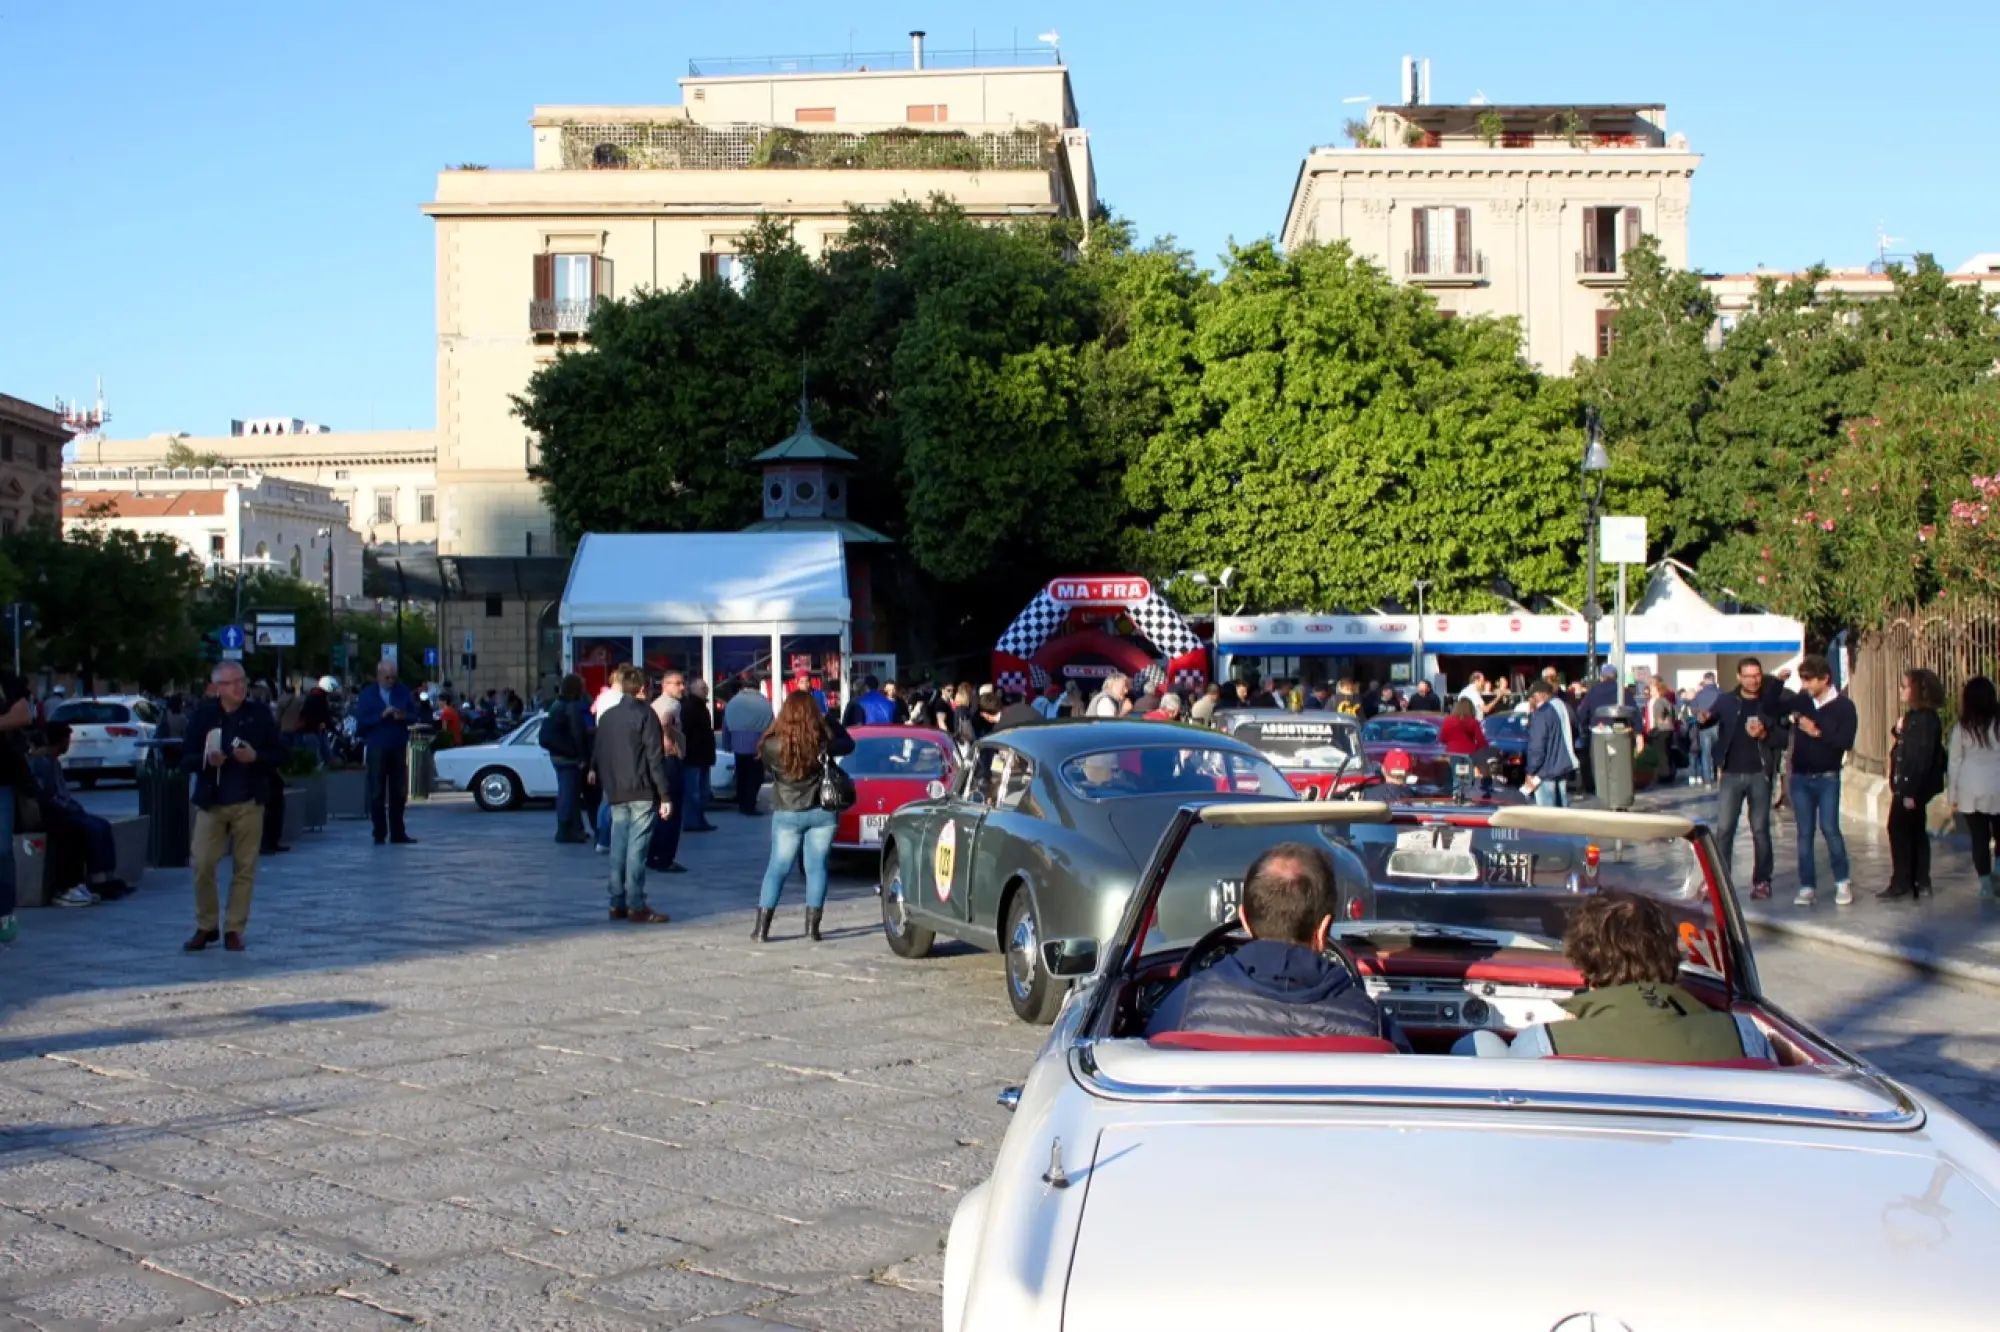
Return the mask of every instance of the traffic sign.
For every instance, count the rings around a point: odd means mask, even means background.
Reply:
[[[424,666],[429,667],[438,666],[439,654],[437,647],[427,647],[424,651]]]
[[[221,653],[222,660],[239,661],[243,659],[243,650],[239,648],[234,649],[224,648]]]
[[[462,651],[466,654],[471,654],[475,651],[474,634],[472,630],[466,630],[464,636],[464,645]]]
[[[1645,564],[1647,560],[1647,522],[1644,516],[1605,516],[1600,517],[1600,559],[1606,564]]]
[[[260,611],[255,612],[255,620],[260,626],[267,625],[278,626],[295,625],[296,621],[295,611]]]
[[[233,652],[240,656],[245,644],[245,632],[240,625],[230,624],[222,627],[218,632],[219,642],[225,654]]]
[[[397,644],[392,642],[382,644],[382,659],[392,664],[399,663],[399,652]]]
[[[257,630],[256,643],[259,648],[279,648],[296,646],[296,627],[290,624],[273,626],[260,624]]]

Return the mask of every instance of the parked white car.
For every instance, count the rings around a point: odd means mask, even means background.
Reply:
[[[944,1327],[950,1332],[1154,1332],[1241,1327],[1638,1332],[1992,1328],[2000,1302],[2000,1147],[1952,1111],[1845,1052],[1763,997],[1742,919],[1709,830],[1676,817],[1557,809],[1236,802],[1184,808],[1163,836],[1112,938],[1042,940],[1044,965],[1077,981],[1024,1086],[1001,1095],[1016,1111],[991,1175],[958,1206],[944,1259]],[[1198,843],[1221,838],[1243,856],[1328,831],[1358,850],[1376,881],[1376,916],[1338,923],[1327,957],[1348,968],[1417,1052],[1366,1037],[1251,1038],[1146,1030],[1148,1017],[1172,986],[1243,945],[1213,884],[1175,866],[1208,863]],[[1562,1008],[1584,983],[1560,949],[1568,911],[1606,887],[1654,896],[1680,931],[1680,989],[1735,1020],[1743,1045],[1771,1054],[1700,1065],[1561,1056]],[[1451,1055],[1450,1045],[1474,1031],[1507,1036],[1547,1023],[1554,1057]]]
[[[432,762],[440,786],[470,792],[480,809],[493,813],[517,808],[529,800],[553,800],[558,792],[554,762],[539,740],[543,717],[537,714],[495,742],[433,751]],[[733,793],[734,756],[722,753],[713,771],[711,785],[718,801]]]
[[[146,751],[143,745],[154,737],[159,716],[154,704],[141,696],[107,696],[68,700],[51,710],[47,719],[71,726],[71,747],[60,762],[66,778],[87,789],[104,777],[134,777]]]

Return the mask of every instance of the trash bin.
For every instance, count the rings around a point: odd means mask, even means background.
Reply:
[[[190,864],[191,818],[189,811],[190,778],[181,768],[182,741],[178,739],[157,739],[144,743],[147,752],[138,775],[139,814],[149,817],[147,836],[147,865],[152,868],[181,868]]]
[[[1636,709],[1624,706],[1598,707],[1591,720],[1590,733],[1591,756],[1597,799],[1604,809],[1617,811],[1631,810],[1634,798],[1634,750],[1637,714]]]
[[[412,801],[427,800],[433,791],[434,779],[431,764],[431,752],[436,732],[433,727],[417,725],[410,728],[408,751],[408,797]]]

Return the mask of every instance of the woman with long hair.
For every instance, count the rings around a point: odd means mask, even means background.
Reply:
[[[773,779],[771,852],[763,880],[752,938],[765,943],[790,867],[803,854],[807,901],[806,934],[815,942],[821,941],[821,920],[828,884],[828,863],[839,814],[820,805],[820,791],[825,764],[854,751],[855,743],[837,719],[824,715],[810,690],[789,694],[758,745],[758,757]]]
[[[1654,674],[1648,681],[1643,716],[1646,743],[1649,748],[1657,746],[1658,764],[1655,785],[1663,787],[1673,778],[1673,743],[1676,732],[1676,713],[1674,696],[1665,679]]]
[[[1487,740],[1475,706],[1469,698],[1461,696],[1455,702],[1439,729],[1439,739],[1449,755],[1469,756],[1486,747]]]
[[[2000,697],[1992,680],[1981,675],[1968,679],[1962,690],[1957,719],[1949,744],[1948,800],[1953,813],[1964,815],[1972,841],[1972,856],[1982,902],[1996,899],[1992,857],[1996,836],[2000,836]]]
[[[1944,771],[1947,755],[1938,712],[1945,698],[1939,677],[1925,668],[1904,671],[1900,693],[1906,711],[1895,727],[1889,767],[1892,802],[1887,824],[1893,870],[1891,884],[1876,896],[1885,901],[1916,897],[1933,890],[1930,880],[1930,849],[1926,815],[1927,803],[1945,788]]]

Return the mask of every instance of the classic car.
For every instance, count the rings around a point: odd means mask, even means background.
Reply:
[[[933,781],[949,782],[956,765],[950,737],[935,729],[901,725],[863,725],[848,728],[856,749],[837,761],[855,782],[857,798],[854,804],[840,814],[833,845],[836,849],[876,851],[881,847],[889,816],[904,805],[925,798]]]
[[[1530,716],[1525,712],[1502,711],[1491,714],[1482,719],[1482,726],[1490,746],[1500,752],[1503,760],[1502,776],[1509,785],[1518,787],[1524,779],[1525,754]]]
[[[541,715],[535,715],[493,742],[457,746],[431,751],[432,768],[440,788],[468,791],[482,812],[502,812],[517,809],[530,800],[553,800],[558,792],[552,756],[540,746]],[[722,752],[712,773],[712,788],[718,801],[733,795],[734,755]]]
[[[1000,1096],[1015,1112],[989,1179],[967,1192],[950,1226],[942,1281],[946,1332],[1159,1332],[1241,1326],[1662,1332],[1726,1329],[1988,1329],[2000,1307],[2000,1147],[1952,1111],[1838,1047],[1765,996],[1723,858],[1706,827],[1673,816],[1509,807],[1239,801],[1191,803],[1172,817],[1117,925],[1105,934],[1043,938],[1044,966],[1079,978],[1024,1084]],[[1242,942],[1231,927],[1202,928],[1199,897],[1170,870],[1209,839],[1255,832],[1240,854],[1318,831],[1372,834],[1393,849],[1383,868],[1409,882],[1374,918],[1340,923],[1335,955],[1399,1021],[1416,1054],[1372,1038],[1233,1038],[1185,1031],[1145,1036],[1146,1018],[1169,988]],[[1557,920],[1523,912],[1507,893],[1461,891],[1486,855],[1532,855],[1518,872],[1548,900],[1614,887],[1653,895],[1679,924],[1682,989],[1762,1033],[1772,1055],[1697,1064],[1563,1057],[1479,1057],[1447,1053],[1460,1037],[1562,1021],[1584,979],[1563,956]],[[1745,1252],[1753,1235],[1781,1246]]]
[[[1329,798],[1367,783],[1374,769],[1361,751],[1358,719],[1331,711],[1294,713],[1286,709],[1218,708],[1213,717],[1214,728],[1249,744],[1272,761],[1304,799]]]
[[[939,934],[1003,953],[1008,1000],[1022,1020],[1046,1024],[1054,1018],[1072,979],[1048,974],[1039,945],[1043,938],[1078,935],[1108,938],[1163,830],[1190,796],[1269,803],[1297,799],[1285,777],[1251,746],[1211,730],[1163,722],[1077,718],[1011,728],[986,736],[947,785],[891,814],[884,831],[879,885],[885,937],[891,950],[906,959],[927,955]],[[1174,882],[1192,885],[1187,903],[1208,926],[1235,914],[1245,860],[1224,844],[1208,857],[1188,857],[1174,868]],[[1368,872],[1357,852],[1335,847],[1345,911],[1358,917],[1371,911]]]
[[[1388,766],[1410,775],[1413,784],[1432,792],[1449,792],[1452,784],[1450,757],[1440,738],[1442,715],[1423,713],[1384,713],[1362,722],[1359,739],[1362,750],[1369,761],[1381,766],[1394,754],[1404,756]]]

